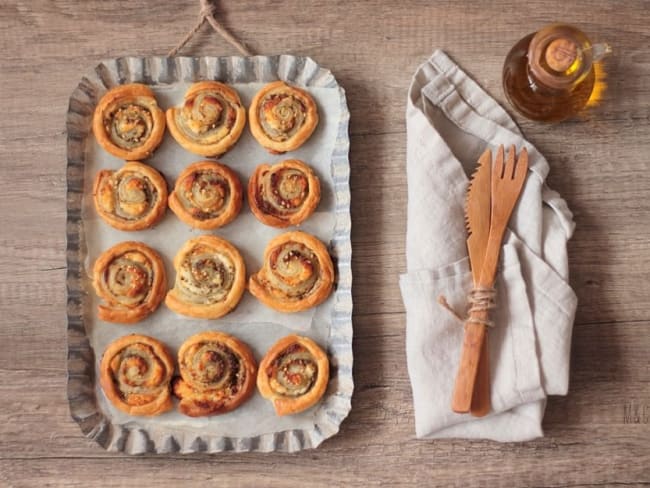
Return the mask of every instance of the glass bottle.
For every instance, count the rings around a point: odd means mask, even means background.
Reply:
[[[595,79],[593,63],[599,60],[612,49],[606,44],[593,44],[585,34],[575,27],[563,24],[551,24],[521,39],[511,50],[505,60],[503,71],[503,87],[508,100],[522,115],[533,120],[548,122],[558,122],[575,115],[585,106],[593,90]]]

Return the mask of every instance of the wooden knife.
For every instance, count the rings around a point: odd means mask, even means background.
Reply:
[[[469,236],[467,241],[470,263],[474,285],[479,286],[486,252],[491,220],[491,187],[492,157],[491,150],[487,149],[478,160],[478,166],[471,179],[466,198],[465,217]],[[487,350],[487,336],[483,329],[482,344],[475,345],[482,348],[478,366],[472,369],[476,372],[477,377],[469,381],[457,381],[452,398],[452,408],[455,412],[464,413],[471,411],[475,416],[482,416],[488,413],[490,409],[490,387],[489,366]],[[467,384],[474,385],[474,390],[470,392],[458,391],[462,386]]]

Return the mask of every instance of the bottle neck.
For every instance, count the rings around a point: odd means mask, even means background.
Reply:
[[[528,52],[529,73],[535,82],[547,88],[554,90],[570,90],[579,84],[591,70],[592,58],[590,53],[591,49],[591,44],[584,34],[573,27],[562,25],[552,25],[537,32],[531,41]]]

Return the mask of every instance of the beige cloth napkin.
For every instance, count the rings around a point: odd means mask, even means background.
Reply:
[[[409,92],[407,114],[408,225],[407,234],[407,272],[399,278],[407,316],[407,362],[413,393],[417,438],[485,438],[500,441],[523,441],[543,436],[541,425],[547,396],[567,394],[571,335],[577,300],[569,285],[566,244],[574,229],[572,215],[563,199],[544,184],[549,168],[543,156],[525,140],[516,124],[502,108],[441,51],[437,51],[415,72]],[[472,283],[467,254],[464,208],[468,179],[481,153],[488,147],[495,151],[499,144],[528,148],[530,170],[525,186],[506,233],[497,280],[497,307],[493,314],[496,325],[489,333],[491,376],[492,413],[483,418],[453,413],[450,407],[452,390],[458,366],[463,334],[462,323],[436,302],[441,294],[457,310],[464,313]]]

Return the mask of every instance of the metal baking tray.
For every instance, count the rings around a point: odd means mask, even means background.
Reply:
[[[167,453],[277,451],[291,452],[315,447],[338,432],[340,424],[349,412],[353,388],[352,365],[352,298],[350,194],[349,185],[349,114],[344,91],[331,73],[307,57],[281,55],[245,57],[124,57],[103,62],[82,78],[70,98],[66,121],[67,133],[67,311],[68,376],[67,393],[71,415],[86,436],[95,440],[106,449],[132,454],[149,453]],[[88,278],[88,265],[83,205],[88,186],[86,167],[92,154],[88,146],[93,143],[91,125],[93,111],[101,94],[115,85],[136,82],[151,85],[152,89],[207,79],[233,84],[265,83],[279,79],[310,89],[328,88],[338,91],[340,103],[338,120],[327,122],[337,124],[331,157],[332,206],[334,229],[328,246],[336,267],[337,281],[330,313],[326,321],[326,348],[332,365],[329,385],[323,400],[313,409],[310,426],[288,427],[251,436],[224,435],[216,422],[199,429],[167,428],[164,423],[157,424],[155,416],[146,421],[132,416],[128,422],[116,422],[98,395],[95,367],[103,351],[94,351],[89,338],[88,322],[94,311],[91,303],[94,296]],[[130,332],[127,326],[116,325],[124,335]],[[214,321],[214,329],[219,329],[219,321]],[[254,412],[250,416],[246,421],[254,421]]]

